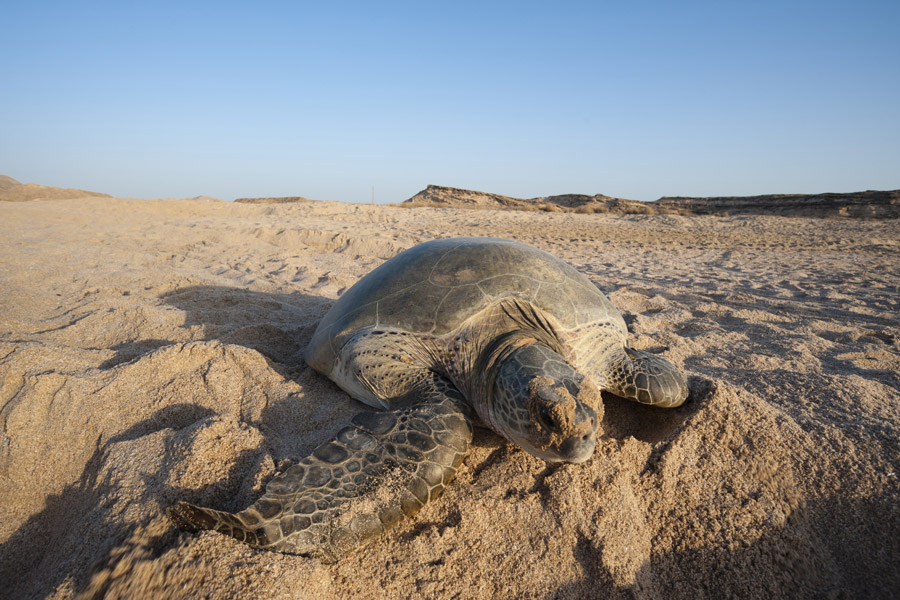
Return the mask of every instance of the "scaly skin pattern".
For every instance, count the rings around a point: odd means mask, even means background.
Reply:
[[[594,380],[600,388],[620,397],[655,406],[667,408],[680,406],[687,399],[688,393],[687,381],[682,372],[666,359],[628,346],[627,341],[627,332],[607,322],[588,324],[574,331],[563,333],[564,342],[571,350],[572,363],[575,368]]]
[[[688,396],[687,382],[683,374],[664,358],[628,347],[624,347],[611,356],[606,366],[607,380],[606,389],[615,395],[642,403],[667,408],[680,406]]]
[[[393,411],[361,413],[331,441],[316,448],[310,455],[275,478],[267,486],[265,495],[248,508],[235,514],[204,508],[181,502],[170,509],[170,516],[184,529],[211,529],[234,537],[255,547],[315,557],[327,562],[332,562],[390,528],[405,515],[410,516],[439,495],[454,476],[468,449],[472,436],[471,412],[459,394],[437,377],[420,385],[416,403]]]

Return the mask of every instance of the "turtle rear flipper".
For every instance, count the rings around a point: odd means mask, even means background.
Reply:
[[[209,529],[230,535],[253,546],[289,553],[313,556],[331,562],[396,524],[404,515],[409,516],[442,493],[445,485],[453,478],[467,451],[472,435],[471,417],[467,406],[443,385],[429,385],[419,389],[415,404],[391,411],[360,413],[330,441],[318,447],[307,457],[270,481],[263,496],[247,509],[233,514],[180,502],[169,510],[170,517],[182,529]]]

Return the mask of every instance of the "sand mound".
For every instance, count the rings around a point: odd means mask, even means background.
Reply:
[[[110,198],[110,195],[77,189],[60,188],[29,183],[22,184],[13,179],[6,176],[0,176],[0,201],[9,201],[16,202],[33,200],[66,199],[90,197],[101,197]]]
[[[0,175],[0,190],[5,190],[17,186],[22,184],[14,179],[10,177],[4,175]]]
[[[0,204],[0,573],[8,598],[75,597],[370,598],[374,589],[384,596],[446,598],[896,597],[900,592],[896,558],[900,553],[900,449],[899,222],[739,216],[614,215],[388,207],[331,203],[239,204],[185,200],[151,201],[84,199]],[[605,396],[604,435],[593,458],[583,465],[546,465],[487,431],[480,431],[454,485],[415,517],[336,565],[261,551],[211,532],[192,534],[176,531],[163,512],[176,498],[234,511],[256,499],[271,476],[326,440],[363,407],[303,364],[302,351],[331,302],[360,277],[397,252],[434,236],[493,235],[530,242],[569,261],[601,287],[624,313],[636,347],[663,354],[690,374],[691,402],[675,410],[660,410]]]

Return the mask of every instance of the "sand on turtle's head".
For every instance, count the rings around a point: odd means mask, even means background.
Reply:
[[[598,410],[602,415],[602,405],[599,391],[587,380],[579,389],[577,396],[573,395],[564,383],[545,376],[535,376],[530,382],[528,388],[529,395],[527,406],[530,420],[539,435],[538,447],[543,450],[559,446],[569,438],[584,438],[594,433],[599,419]]]

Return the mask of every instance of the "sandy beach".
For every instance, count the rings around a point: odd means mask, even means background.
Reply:
[[[0,202],[0,578],[5,598],[572,598],[888,598],[900,596],[900,321],[900,221],[769,216],[615,215],[362,205],[331,202],[237,204],[214,200],[89,199]],[[302,353],[318,322],[337,297],[367,272],[402,250],[429,239],[463,235],[504,237],[530,243],[569,262],[599,287],[623,313],[635,347],[661,354],[688,373],[691,395],[684,407],[665,411],[606,396],[603,432],[593,459],[581,465],[548,465],[488,431],[477,431],[472,450],[445,496],[337,565],[254,549],[218,534],[177,531],[164,510],[178,499],[226,510],[242,509],[260,496],[268,480],[330,437],[364,407],[304,364]]]

